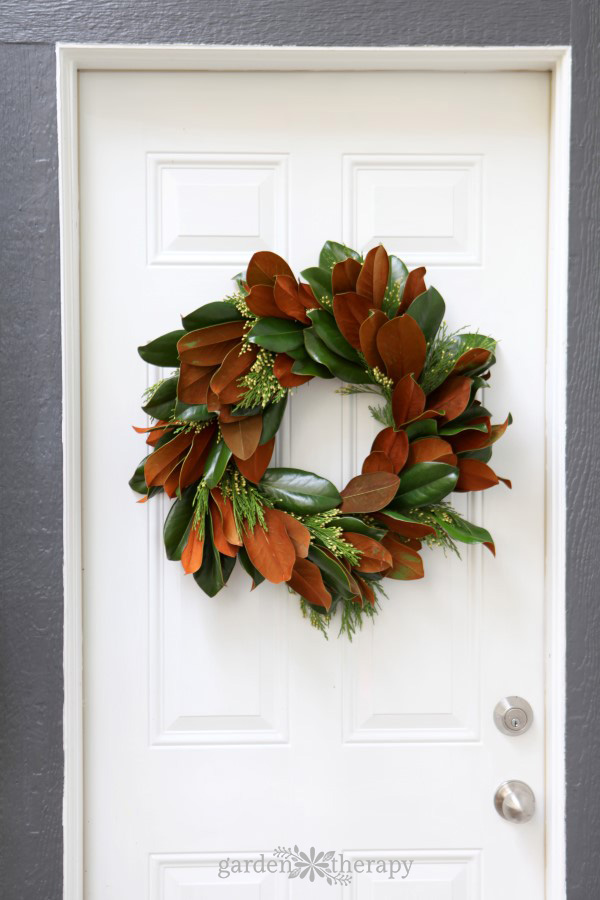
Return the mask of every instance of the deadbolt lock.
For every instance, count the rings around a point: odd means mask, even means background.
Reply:
[[[496,706],[494,710],[494,720],[497,727],[503,734],[514,736],[523,734],[529,729],[533,721],[533,711],[530,705],[524,698],[517,696],[509,696],[501,699]]]

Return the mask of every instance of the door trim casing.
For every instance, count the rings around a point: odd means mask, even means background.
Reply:
[[[64,846],[64,900],[83,900],[83,674],[81,492],[81,386],[79,261],[78,73],[85,70],[207,71],[518,71],[545,71],[551,74],[551,99],[546,346],[546,487],[545,650],[546,672],[546,862],[546,900],[566,899],[565,769],[566,527],[566,383],[570,113],[571,101],[571,49],[566,46],[522,47],[284,47],[254,46],[57,44],[57,63],[63,398],[64,606],[64,791],[63,814]]]

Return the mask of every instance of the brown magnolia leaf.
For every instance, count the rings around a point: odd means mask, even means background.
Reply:
[[[244,345],[241,341],[230,351],[212,377],[210,383],[211,390],[218,395],[220,403],[238,403],[244,393],[237,380],[247,374],[255,361],[259,349],[252,345]]]
[[[440,421],[445,423],[453,420],[463,413],[469,403],[471,391],[472,379],[462,376],[450,376],[444,383],[430,394],[427,399],[427,408],[440,410],[444,413]]]
[[[382,358],[377,348],[377,335],[380,329],[388,320],[387,316],[380,310],[373,310],[367,319],[364,320],[359,329],[359,338],[360,348],[368,364],[372,369],[377,368],[383,373],[385,372],[385,366]]]
[[[293,544],[295,549],[296,555],[301,558],[305,558],[308,554],[310,539],[310,532],[307,527],[291,515],[282,512],[284,524],[289,537]]]
[[[221,404],[217,394],[215,394],[212,390],[209,385],[206,402],[207,410],[211,412],[221,412]]]
[[[180,473],[182,465],[182,460],[179,460],[168,475],[164,482],[163,487],[165,492],[170,499],[174,497],[179,486]]]
[[[419,523],[405,522],[391,517],[382,512],[375,514],[374,518],[383,524],[392,532],[408,538],[414,538],[419,539],[435,533],[435,529],[429,525]]]
[[[183,403],[190,405],[195,405],[206,404],[211,377],[215,371],[215,366],[197,366],[182,362],[179,374],[177,390],[177,397]]]
[[[470,420],[469,425],[478,425],[482,424],[486,426],[486,431],[482,432],[474,430],[466,430],[454,435],[449,436],[448,439],[455,453],[468,452],[486,447],[491,443],[492,429],[491,422],[489,416],[483,416]]]
[[[167,431],[171,430],[174,426],[167,422],[161,420],[148,427],[144,427],[132,426],[134,431],[139,434],[147,434],[146,444],[153,447]]]
[[[249,287],[251,288],[258,284],[273,285],[277,275],[287,275],[293,277],[293,273],[286,261],[278,255],[270,251],[259,251],[252,256],[249,262],[246,275],[246,281]]]
[[[295,387],[304,384],[310,380],[315,376],[305,376],[292,373],[292,367],[295,360],[284,353],[278,353],[275,358],[273,368],[273,372],[282,387],[289,388]]]
[[[385,453],[381,451],[372,451],[364,460],[362,468],[362,474],[382,471],[395,473],[395,466],[391,458]]]
[[[237,529],[233,509],[233,505],[231,499],[223,495],[221,490],[218,487],[211,490],[211,496],[219,510],[222,522],[224,536],[231,545],[242,546],[242,541]]]
[[[479,460],[473,459],[458,459],[459,476],[455,489],[453,490],[463,492],[484,490],[499,484],[499,478],[491,468],[485,463]]]
[[[249,308],[256,316],[265,317],[287,318],[286,313],[279,307],[275,301],[274,289],[271,285],[257,284],[251,290],[245,299]]]
[[[359,588],[361,596],[362,604],[363,606],[365,601],[369,603],[370,606],[374,607],[376,602],[375,594],[373,588],[369,585],[367,581],[361,578],[355,573],[355,580]]]
[[[256,450],[259,444],[262,428],[262,414],[246,417],[237,417],[239,421],[227,423],[221,419],[220,426],[223,438],[227,446],[235,456],[242,460],[248,460]]]
[[[332,273],[332,290],[334,296],[339,293],[354,292],[356,289],[356,283],[361,270],[361,265],[358,260],[351,258],[347,258],[346,260],[336,263],[333,268]]]
[[[219,345],[227,344],[240,339],[244,333],[245,321],[235,321],[206,327],[185,334],[178,342],[177,347],[180,360],[193,365],[210,365],[223,359],[225,352],[214,349]],[[216,354],[216,359],[203,360]]]
[[[425,394],[422,389],[417,383],[411,374],[408,374],[399,380],[394,389],[392,396],[392,414],[397,427],[399,427],[418,418],[423,412],[425,408],[426,398]]]
[[[187,451],[193,440],[193,434],[187,433],[181,433],[155,451],[146,459],[144,467],[144,477],[148,487],[163,485],[169,474],[175,465]]]
[[[213,530],[213,543],[217,550],[224,555],[232,558],[237,555],[239,548],[239,544],[232,544],[227,539],[224,530],[223,522],[220,510],[212,496],[209,505],[209,509],[211,517]]]
[[[266,532],[260,524],[255,525],[253,531],[245,531],[242,537],[244,545],[252,563],[259,572],[269,581],[273,583],[279,583],[290,580],[296,557],[296,552],[294,546],[287,533],[283,516],[280,511],[265,507],[264,512],[267,529]]]
[[[361,350],[359,336],[360,326],[368,317],[372,305],[368,299],[354,292],[346,292],[335,296],[333,302],[333,313],[340,332],[355,349]]]
[[[318,308],[322,308],[321,304],[315,296],[310,286],[304,283],[300,283],[298,287],[298,297],[300,301],[307,310]]]
[[[402,431],[396,431],[392,428],[388,427],[379,432],[374,441],[372,447],[372,451],[380,451],[387,455],[392,461],[394,466],[394,470],[397,474],[404,467],[408,455],[409,443],[406,432]]]
[[[505,422],[499,425],[495,425],[491,426],[491,436],[489,442],[490,445],[494,443],[502,437],[511,421],[512,421],[512,417],[509,415],[505,421]]]
[[[420,267],[411,271],[407,277],[400,306],[398,311],[398,315],[405,313],[414,299],[427,290],[424,278],[426,271],[426,267]]]
[[[423,561],[417,551],[420,546],[419,541],[415,542],[415,546],[411,546],[396,539],[392,534],[388,534],[382,539],[382,543],[389,552],[392,558],[392,565],[391,570],[387,573],[388,577],[392,577],[404,580],[416,580],[424,577]]]
[[[379,541],[362,534],[351,532],[343,532],[342,536],[346,541],[354,546],[361,554],[361,558],[358,564],[353,566],[356,571],[368,573],[379,572],[389,568],[392,564],[392,558],[390,553]]]
[[[275,442],[275,437],[264,444],[258,446],[252,455],[246,460],[239,458],[234,454],[234,459],[239,470],[244,477],[255,484],[259,483],[269,465],[273,453]]]
[[[459,357],[450,374],[461,374],[466,371],[479,367],[487,362],[491,355],[490,351],[480,348],[472,348]]]
[[[310,320],[306,314],[306,308],[299,297],[299,288],[296,279],[285,275],[280,275],[276,278],[274,290],[274,296],[275,302],[280,311],[287,317],[295,319],[305,324],[310,324]]]
[[[183,462],[180,474],[179,483],[180,488],[182,489],[192,484],[200,478],[204,472],[205,464],[216,429],[216,424],[210,424],[199,432],[195,433],[192,445],[188,453]]]
[[[197,528],[192,527],[185,547],[182,553],[181,560],[182,565],[186,574],[192,574],[200,569],[202,564],[203,554],[204,539],[199,537]]]
[[[445,455],[441,456],[437,459],[438,462],[442,462],[455,467],[457,466],[458,457],[455,453],[450,453]]]
[[[196,365],[200,367],[217,366],[221,363],[229,351],[239,343],[239,339],[236,338],[231,340],[220,342],[210,345],[197,347],[186,352],[185,357],[185,362],[190,365]]]
[[[356,291],[367,298],[372,306],[380,310],[387,286],[389,273],[389,260],[388,255],[383,246],[379,245],[368,252],[356,283]]]
[[[424,437],[414,441],[410,444],[407,465],[411,466],[418,463],[440,460],[446,456],[452,455],[452,447],[448,442],[438,437]]]
[[[341,492],[343,500],[341,510],[345,513],[365,513],[374,512],[383,508],[393,499],[400,483],[398,476],[392,473],[380,471],[357,476],[353,478]]]
[[[406,375],[411,373],[416,380],[421,373],[425,361],[426,351],[426,342],[424,334],[415,320],[409,316],[401,316],[393,319],[382,326],[377,335],[377,348],[385,364],[387,374],[395,383]]]
[[[290,587],[297,593],[311,604],[323,607],[328,610],[331,605],[332,598],[323,581],[320,570],[315,564],[304,558],[297,558],[295,562],[289,582]]]

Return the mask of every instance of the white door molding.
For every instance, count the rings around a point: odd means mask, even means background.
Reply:
[[[493,71],[534,70],[552,73],[550,197],[549,213],[546,411],[546,722],[546,888],[548,900],[562,900],[566,897],[565,860],[565,529],[566,511],[565,488],[566,378],[569,163],[571,80],[571,56],[569,47],[399,47],[379,48],[150,45],[57,45],[57,68],[60,214],[63,383],[64,522],[64,755],[64,900],[83,900],[82,626],[80,340],[78,172],[78,72],[88,69],[102,70],[371,71]]]

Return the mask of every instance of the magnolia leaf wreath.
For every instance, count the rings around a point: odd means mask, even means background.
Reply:
[[[482,544],[495,553],[490,532],[463,519],[447,499],[454,492],[482,491],[503,482],[488,464],[495,444],[512,420],[492,426],[490,413],[476,396],[488,381],[497,342],[483,334],[447,330],[444,301],[434,287],[426,288],[424,266],[409,272],[403,262],[378,245],[363,256],[343,245],[329,240],[320,253],[319,266],[304,270],[299,282],[286,262],[273,252],[255,252],[233,295],[205,305],[182,318],[182,328],[159,337],[137,350],[144,362],[176,371],[146,391],[142,410],[155,421],[142,432],[153,451],[141,461],[129,483],[145,500],[162,491],[173,500],[163,528],[167,559],[178,560],[208,596],[214,596],[227,582],[238,558],[255,586],[266,580],[285,584],[299,596],[303,613],[325,634],[336,610],[341,609],[341,631],[349,636],[377,611],[384,577],[407,581],[423,577],[422,544],[457,551],[457,543]],[[378,398],[370,412],[382,426],[358,475],[340,491],[327,479],[303,469],[268,468],[290,391],[315,377],[345,381],[342,393],[366,392]]]

